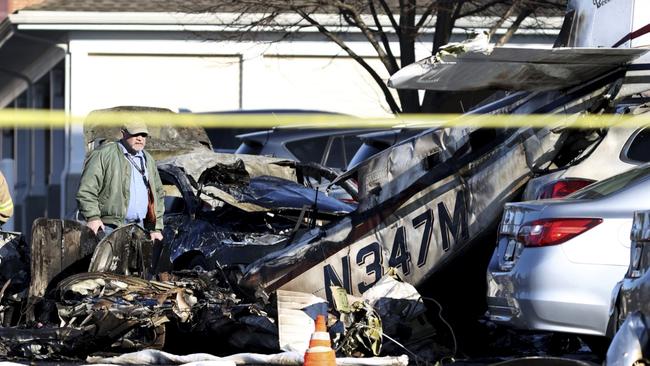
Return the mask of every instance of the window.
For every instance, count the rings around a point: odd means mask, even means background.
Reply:
[[[361,147],[357,151],[352,158],[350,162],[347,167],[347,171],[353,168],[370,157],[384,150],[387,147],[379,147],[378,144],[367,143],[363,143]]]
[[[362,141],[355,135],[353,136],[345,136],[344,138],[345,160],[345,164],[343,165],[343,169],[349,163],[351,159],[359,149],[362,145]]]
[[[626,156],[629,160],[640,162],[650,162],[650,128],[645,128],[637,134],[634,138],[629,144],[627,151]]]
[[[260,154],[263,147],[264,146],[260,144],[253,141],[243,141],[240,145],[235,152],[237,154],[243,154],[258,155]]]
[[[319,137],[293,141],[286,144],[287,149],[294,155],[295,155],[300,162],[310,162],[321,163],[323,155],[328,143],[329,136],[322,137]]]
[[[337,137],[333,137],[326,160],[323,165],[330,167],[342,169],[345,167],[345,159],[346,161],[345,151],[343,148],[343,139],[342,135]]]
[[[355,136],[338,136],[333,138],[326,161],[324,165],[330,167],[344,170],[351,159],[362,144],[361,140]]]

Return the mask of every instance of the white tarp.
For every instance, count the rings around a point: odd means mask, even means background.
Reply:
[[[315,328],[314,320],[306,313],[302,309],[318,303],[325,303],[326,301],[321,298],[308,293],[282,290],[277,290],[277,297],[278,319],[280,349],[287,351],[292,351],[302,353],[306,351],[309,346],[309,340]]]
[[[187,365],[195,366],[202,365],[216,366],[257,364],[280,365],[294,365],[298,366],[303,364],[303,354],[295,352],[287,352],[269,355],[249,353],[242,353],[224,357],[219,357],[209,354],[202,353],[180,356],[156,350],[144,350],[142,351],[125,354],[118,356],[105,358],[99,357],[88,357],[87,362],[95,365],[99,364],[122,365]],[[340,366],[354,365],[381,366],[408,366],[408,358],[405,354],[400,356],[392,357],[352,358],[336,358],[336,364]]]

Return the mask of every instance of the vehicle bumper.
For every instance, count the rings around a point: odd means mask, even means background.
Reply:
[[[557,246],[545,248],[525,248],[511,271],[502,271],[498,266],[498,249],[494,254],[487,272],[488,291],[487,298],[489,318],[494,322],[520,329],[564,332],[594,335],[605,335],[607,328],[611,294],[613,288],[624,274],[626,268],[621,266],[578,264],[570,262],[560,248]]]

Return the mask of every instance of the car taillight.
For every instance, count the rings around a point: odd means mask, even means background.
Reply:
[[[517,235],[518,241],[522,243],[525,247],[541,247],[545,246],[558,245],[583,233],[601,223],[603,219],[595,218],[564,218],[562,219],[547,219],[537,220],[523,224]]]
[[[563,179],[552,182],[543,186],[538,194],[537,199],[543,199],[558,198],[566,196],[576,191],[589,185],[594,182],[594,180],[584,179],[571,178],[567,179]]]

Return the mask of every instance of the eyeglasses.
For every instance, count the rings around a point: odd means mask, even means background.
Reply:
[[[136,137],[144,137],[144,138],[148,137],[148,134],[144,133],[140,133],[136,134],[133,134],[129,136]]]

